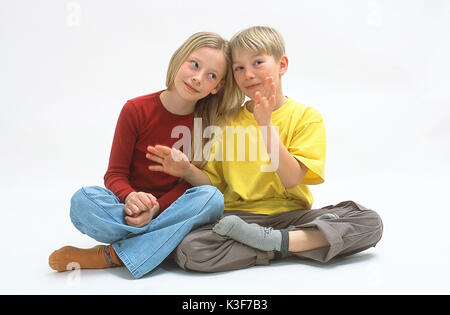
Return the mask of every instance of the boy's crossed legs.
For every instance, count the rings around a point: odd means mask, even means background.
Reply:
[[[256,265],[267,265],[271,259],[289,256],[296,256],[326,262],[336,256],[352,254],[374,246],[380,240],[382,233],[382,221],[377,213],[351,201],[345,201],[334,206],[330,206],[315,210],[298,210],[271,215],[259,215],[241,211],[226,211],[224,217],[215,226],[211,224],[200,228],[188,234],[175,251],[174,257],[178,265],[184,269],[208,272],[222,271],[240,269]]]

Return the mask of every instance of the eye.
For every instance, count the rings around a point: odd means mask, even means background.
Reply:
[[[263,61],[259,60],[257,60],[253,63],[257,66],[263,63]]]
[[[243,69],[243,67],[242,66],[238,66],[234,68],[234,71],[239,71]]]
[[[193,60],[189,62],[196,68],[198,68],[198,63],[195,61]]]
[[[217,76],[213,73],[209,73],[208,76],[212,79],[216,79]]]

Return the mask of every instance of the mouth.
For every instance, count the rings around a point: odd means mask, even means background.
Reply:
[[[247,86],[246,85],[246,89],[251,90],[258,88],[261,84],[259,83],[255,84],[254,84]]]
[[[188,90],[194,93],[199,93],[199,91],[195,89],[195,88],[188,84],[189,83],[184,82],[185,85]]]

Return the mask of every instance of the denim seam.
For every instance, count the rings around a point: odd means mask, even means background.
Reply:
[[[86,197],[88,199],[93,203],[99,208],[100,208],[115,222],[119,224],[121,224],[121,222],[118,222],[109,212],[105,210],[105,208],[100,205],[92,198],[85,192],[84,187],[81,190]]]
[[[144,260],[141,264],[131,271],[134,275],[136,273],[137,269],[138,269],[150,259],[154,256],[156,252],[158,252],[160,248],[170,240],[178,231],[180,229],[187,223],[191,220],[192,220],[193,216],[192,216],[174,232],[172,234],[157,250],[153,253],[153,255]],[[198,215],[205,206],[214,195],[218,193],[217,192],[216,190],[210,197],[203,205],[200,209],[195,215],[195,216]],[[139,275],[137,276],[140,276],[140,272]]]
[[[135,266],[126,254],[117,246],[117,249],[114,242],[113,244],[111,244],[116,253],[119,257],[122,262],[127,268],[127,269],[131,269],[129,267],[129,264],[133,270],[136,268]]]

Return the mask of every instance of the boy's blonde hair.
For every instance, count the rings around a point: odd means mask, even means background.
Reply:
[[[265,26],[255,26],[242,30],[234,35],[230,40],[230,47],[232,51],[236,48],[241,48],[259,53],[267,54],[272,56],[276,59],[278,59],[285,55],[285,44],[283,38],[279,32],[273,28]]]
[[[211,126],[216,126],[223,127],[235,116],[244,100],[244,94],[240,91],[233,78],[231,58],[231,51],[229,42],[216,33],[206,32],[198,32],[189,37],[173,54],[169,63],[166,79],[166,85],[169,90],[173,86],[175,77],[181,65],[194,50],[204,47],[212,48],[222,50],[227,64],[225,73],[223,79],[225,83],[221,89],[215,94],[210,94],[204,98],[197,101],[194,112],[195,117],[202,118],[202,135],[206,127]],[[201,146],[194,142],[194,138],[192,135],[191,156],[201,157],[201,161],[192,161],[192,163],[198,167],[203,167],[206,163],[208,157],[203,157],[202,153],[206,140],[202,138]]]

